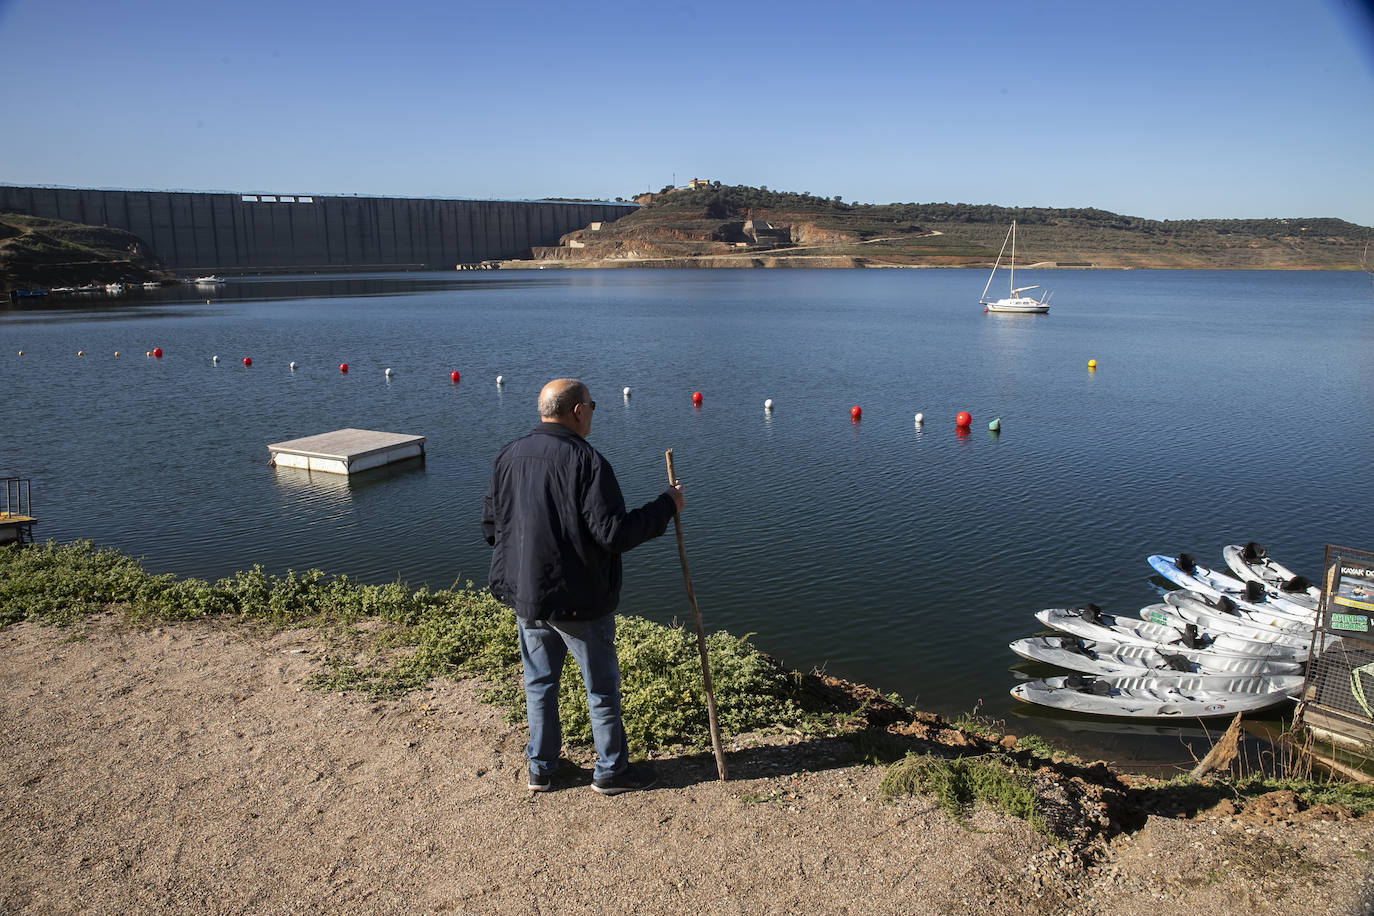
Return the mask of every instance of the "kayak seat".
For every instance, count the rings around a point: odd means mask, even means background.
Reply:
[[[1087,643],[1082,638],[1070,636],[1062,639],[1060,643],[1061,647],[1069,651],[1077,653],[1094,660],[1098,659],[1098,653],[1088,647]]]
[[[1282,584],[1282,591],[1289,593],[1304,593],[1314,585],[1311,581],[1300,575],[1296,575]]]
[[[1196,564],[1192,555],[1185,553],[1180,553],[1176,559],[1176,566],[1182,571],[1186,573],[1192,573],[1196,571]]]
[[[1165,652],[1160,649],[1159,653],[1166,663],[1169,669],[1176,671],[1191,673],[1193,670],[1193,663],[1183,655]]]
[[[1244,545],[1242,552],[1242,557],[1248,561],[1259,561],[1264,559],[1267,554],[1266,548],[1262,545],[1256,542],[1251,541]]]
[[[1065,686],[1080,692],[1085,692],[1100,696],[1109,696],[1111,692],[1110,684],[1093,677],[1080,675],[1070,675],[1065,678]]]
[[[1253,602],[1263,601],[1266,596],[1265,588],[1262,583],[1248,580],[1245,584],[1245,592],[1246,600]]]

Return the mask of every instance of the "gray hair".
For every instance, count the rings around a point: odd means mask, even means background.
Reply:
[[[538,400],[538,413],[543,418],[553,419],[569,415],[576,405],[587,400],[590,394],[586,386],[576,379],[565,378],[552,380],[542,388]]]

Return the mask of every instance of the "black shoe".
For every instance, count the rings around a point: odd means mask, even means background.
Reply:
[[[657,774],[647,766],[631,764],[623,771],[607,779],[593,781],[593,789],[603,795],[615,795],[627,792],[647,790],[657,785]]]
[[[552,774],[536,774],[533,770],[529,770],[528,789],[533,792],[546,792],[551,790],[552,786]]]

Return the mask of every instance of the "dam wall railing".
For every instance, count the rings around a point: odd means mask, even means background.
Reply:
[[[447,269],[485,261],[528,258],[532,247],[557,245],[560,236],[598,221],[612,221],[638,208],[630,203],[569,201],[509,201],[139,190],[113,190],[0,185],[0,211],[124,229],[142,238],[168,269],[202,272],[235,272],[346,269]]]

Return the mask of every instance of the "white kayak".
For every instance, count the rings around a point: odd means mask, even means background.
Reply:
[[[1261,675],[1301,674],[1303,666],[1299,661],[1276,661],[1257,656],[1221,655],[1203,650],[1091,640],[1065,634],[1018,639],[1008,644],[1012,651],[1024,658],[1090,674],[1113,676],[1142,676],[1153,673],[1165,676],[1184,674],[1216,675],[1220,674]]]
[[[1118,616],[1103,612],[1095,604],[1080,608],[1051,608],[1036,612],[1035,617],[1045,626],[1061,632],[1091,640],[1128,643],[1149,646],[1166,646],[1172,651],[1182,648],[1201,649],[1221,654],[1247,656],[1294,661],[1306,661],[1307,649],[1305,644],[1300,648],[1274,644],[1272,637],[1262,641],[1237,635],[1187,621],[1161,624],[1144,618],[1150,611],[1169,612],[1168,604],[1151,605],[1141,609],[1141,617]]]
[[[1220,599],[1211,599],[1197,593],[1181,590],[1165,596],[1165,604],[1152,606],[1142,610],[1142,620],[1165,626],[1182,627],[1189,623],[1212,632],[1222,633],[1261,644],[1260,653],[1268,653],[1274,648],[1284,648],[1305,657],[1311,641],[1310,630],[1294,630],[1260,623],[1224,610]]]
[[[1229,545],[1223,548],[1223,557],[1229,569],[1241,580],[1258,582],[1270,591],[1276,592],[1315,612],[1322,592],[1318,586],[1269,557],[1264,546],[1252,541],[1244,545]]]
[[[1300,675],[1261,676],[1185,676],[1105,677],[1070,675],[1023,682],[1012,688],[1011,695],[1018,700],[1061,709],[1107,716],[1161,718],[1230,716],[1238,712],[1262,709],[1282,703],[1301,690],[1305,679]]]
[[[1162,576],[1182,588],[1200,592],[1215,598],[1226,597],[1239,604],[1277,615],[1285,615],[1310,627],[1315,615],[1315,609],[1303,606],[1289,597],[1268,590],[1260,583],[1248,583],[1229,575],[1198,565],[1189,554],[1181,554],[1176,557],[1153,555],[1148,558],[1150,565]]]
[[[1304,634],[1309,633],[1315,622],[1315,614],[1294,615],[1284,611],[1279,611],[1272,605],[1254,603],[1235,599],[1225,594],[1218,596],[1211,593],[1186,588],[1173,591],[1164,595],[1165,602],[1177,605],[1185,598],[1204,605],[1208,611],[1231,619],[1244,621],[1262,629],[1274,628]],[[1170,601],[1170,595],[1175,596],[1175,601]]]

